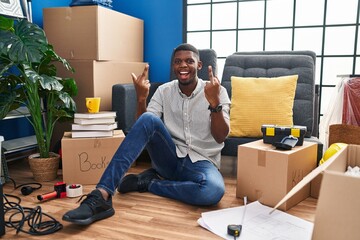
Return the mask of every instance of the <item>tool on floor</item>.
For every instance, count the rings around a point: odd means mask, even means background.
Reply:
[[[244,196],[244,211],[242,217],[241,224],[231,224],[227,226],[227,233],[235,238],[234,239],[234,240],[241,235],[242,227],[246,211],[247,200],[247,196]]]
[[[70,198],[81,196],[83,193],[83,189],[82,185],[78,184],[70,184],[72,185],[67,185],[66,189],[66,193],[67,197],[71,197]]]
[[[67,196],[66,193],[66,186],[65,182],[58,182],[54,184],[54,191],[52,192],[36,196],[39,201],[43,201],[48,200],[54,198],[64,198]]]

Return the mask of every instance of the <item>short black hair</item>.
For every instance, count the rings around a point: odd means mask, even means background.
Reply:
[[[197,48],[190,44],[186,43],[183,43],[181,44],[175,48],[174,53],[173,51],[174,56],[176,52],[179,51],[183,50],[184,51],[191,51],[195,53],[197,56],[199,60],[200,57],[199,52]]]

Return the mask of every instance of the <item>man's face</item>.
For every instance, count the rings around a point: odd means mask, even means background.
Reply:
[[[184,85],[189,85],[192,83],[196,82],[197,76],[197,69],[201,69],[202,65],[201,63],[198,59],[195,53],[191,51],[182,50],[175,52],[173,63],[173,70],[179,81],[179,84]]]

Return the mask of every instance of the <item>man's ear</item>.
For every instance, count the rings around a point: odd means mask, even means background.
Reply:
[[[200,70],[201,70],[203,65],[201,61],[198,61],[198,64],[197,69]]]

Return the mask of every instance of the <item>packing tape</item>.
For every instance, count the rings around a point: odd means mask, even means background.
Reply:
[[[72,185],[67,185],[66,190],[67,197],[77,197],[82,195],[83,193],[83,189],[82,185],[78,184],[70,184]]]

